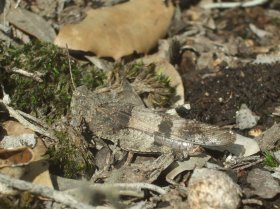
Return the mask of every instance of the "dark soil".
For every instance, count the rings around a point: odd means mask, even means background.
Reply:
[[[279,117],[273,117],[272,113],[275,107],[280,106],[280,63],[272,65],[249,65],[243,68],[231,69],[223,69],[214,75],[210,73],[208,77],[205,77],[205,72],[193,72],[183,79],[184,80],[186,99],[191,105],[191,109],[186,118],[195,119],[208,123],[222,125],[230,125],[235,124],[235,116],[236,112],[244,102],[254,113],[261,117],[261,118],[258,124],[265,128],[270,127],[274,122],[279,121]]]

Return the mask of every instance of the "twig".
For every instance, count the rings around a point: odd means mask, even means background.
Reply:
[[[119,190],[140,190],[147,189],[158,193],[159,194],[165,194],[166,192],[165,190],[158,186],[152,184],[146,183],[111,183],[113,184],[107,183],[103,183],[105,184],[90,184],[89,187],[95,189],[93,188],[97,188],[110,187],[115,188]],[[78,190],[78,188],[75,188],[71,189],[64,191],[68,193],[72,193],[77,190]]]
[[[86,54],[85,58],[87,59],[98,68],[106,72],[110,71],[113,67],[113,64],[108,61],[103,60],[98,58],[94,56],[87,56]]]
[[[14,189],[22,191],[27,191],[31,193],[32,194],[37,195],[48,198],[56,202],[61,203],[66,206],[77,209],[95,209],[95,207],[82,203],[80,203],[77,201],[71,196],[44,186],[34,184],[21,180],[16,179],[11,177],[9,177],[0,173],[0,182],[1,184]]]
[[[226,168],[237,169],[239,167],[244,166],[242,165],[247,165],[251,162],[255,162],[260,159],[260,156],[251,156],[241,157],[231,156],[232,155],[228,156],[225,162],[224,161],[224,165]]]
[[[19,5],[21,1],[22,0],[17,0],[16,4],[14,8],[16,9]]]
[[[241,201],[243,202],[241,203],[246,204],[253,204],[262,206],[263,204],[261,200],[255,199],[245,199]]]
[[[34,122],[44,128],[47,129],[49,128],[44,122],[39,119],[35,117],[20,110],[17,110],[17,112],[25,118],[26,118],[33,121]]]
[[[3,102],[4,103],[8,105],[12,102],[11,101],[9,94],[6,94],[5,90],[3,85],[1,83],[1,85],[3,96],[2,100]]]
[[[6,0],[5,2],[5,6],[3,12],[3,25],[6,26],[8,24],[10,23],[7,23],[6,18],[7,14],[8,14],[11,7],[11,3],[10,0]]]
[[[33,79],[38,82],[42,83],[44,81],[39,77],[43,75],[44,74],[37,72],[33,73],[26,71],[25,70],[14,67],[12,69],[8,69],[12,72],[20,74],[24,76],[29,77]]]
[[[68,46],[66,43],[66,48],[68,60],[69,69],[70,73],[71,80],[74,90],[76,89],[76,86],[73,78],[72,69],[70,61],[70,56]]]
[[[50,138],[54,140],[54,141],[58,141],[58,139],[53,135],[55,134],[48,132],[50,131],[44,130],[44,129],[34,125],[27,120],[16,110],[4,103],[3,100],[0,100],[0,102],[4,104],[5,108],[9,111],[10,116],[14,118],[20,122],[21,124],[34,131]]]
[[[217,8],[222,9],[230,8],[243,7],[251,7],[263,4],[269,1],[267,0],[250,0],[252,1],[242,2],[244,1],[238,2],[222,2],[218,3],[206,4],[202,6],[205,9],[213,9]]]
[[[243,166],[236,168],[235,168],[232,170],[238,171],[243,170],[247,168],[251,167],[257,164],[262,162],[263,160],[264,159],[260,159],[256,161]]]
[[[165,194],[166,192],[165,190],[158,186],[152,184],[146,183],[114,183],[116,184],[112,184],[112,186],[117,187],[119,189],[137,189],[139,190],[146,189],[157,192],[157,193],[161,194]]]

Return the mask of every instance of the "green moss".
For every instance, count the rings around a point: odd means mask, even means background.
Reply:
[[[0,50],[0,82],[4,84],[5,89],[12,99],[12,105],[16,108],[26,112],[35,114],[38,117],[46,117],[50,122],[54,119],[58,118],[66,113],[70,103],[73,90],[73,85],[71,79],[69,65],[69,59],[65,50],[63,50],[49,43],[35,42],[15,47],[7,47],[2,43]],[[74,82],[77,86],[84,85],[91,89],[102,84],[105,77],[104,73],[100,72],[92,67],[87,65],[82,65],[70,58],[71,68]],[[14,68],[22,69],[31,73],[40,74],[43,81],[40,83],[31,78],[11,72]]]
[[[275,18],[271,18],[271,23],[275,25],[276,26],[280,26],[280,18],[278,17],[273,17]]]
[[[14,107],[28,113],[34,114],[37,117],[45,118],[50,123],[61,116],[66,114],[70,103],[73,90],[73,84],[71,78],[69,66],[69,58],[65,50],[63,50],[50,43],[32,42],[32,43],[14,47],[12,46],[8,47],[1,43],[0,46],[0,83],[4,84],[6,92],[10,95]],[[151,104],[147,106],[160,107],[165,107],[169,105],[170,99],[174,93],[174,89],[170,85],[169,79],[166,77],[157,73],[153,64],[146,66],[141,63],[123,65],[117,64],[115,68],[124,69],[127,78],[135,88],[137,92],[145,102]],[[76,86],[85,85],[91,90],[102,84],[105,79],[105,73],[99,71],[90,65],[82,65],[70,57],[71,71],[73,75],[73,79]],[[40,83],[31,78],[12,72],[15,68],[24,70],[36,74],[40,74],[43,81]]]
[[[88,178],[93,174],[95,167],[94,169],[93,157],[90,155],[86,155],[85,151],[81,150],[81,148],[72,142],[72,141],[66,133],[58,132],[57,131],[56,135],[59,141],[56,145],[48,149],[47,155],[49,156],[50,168],[51,173],[54,173],[58,175],[63,176],[67,178],[71,178],[75,179],[80,178],[83,176]]]
[[[264,159],[264,164],[270,167],[278,167],[279,165],[279,164],[275,158],[272,152],[266,151],[263,153],[265,158]]]

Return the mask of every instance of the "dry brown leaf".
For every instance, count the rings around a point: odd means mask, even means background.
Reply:
[[[87,16],[83,21],[77,24],[67,25],[62,27],[55,41],[58,46],[63,47],[67,44],[69,49],[87,51],[95,53],[98,57],[113,57],[115,60],[134,52],[141,53],[146,53],[157,44],[157,41],[165,35],[172,18],[174,8],[170,3],[167,7],[162,0],[132,0],[127,3],[122,4],[112,7],[88,11]]]
[[[184,92],[184,88],[182,79],[180,75],[173,65],[172,65],[166,60],[156,56],[150,56],[142,59],[142,61],[144,64],[148,64],[153,63],[156,65],[156,71],[166,76],[170,79],[170,85],[175,88],[176,92],[176,93],[172,99],[171,98],[172,106],[176,106],[183,105],[185,101]]]
[[[22,148],[8,149],[4,149],[0,150],[0,168],[7,167],[20,166],[29,164],[34,158],[34,154],[32,150],[30,148],[26,147],[20,147]]]
[[[32,149],[25,147],[10,149],[4,149],[0,150],[0,173],[2,173],[24,180],[53,188],[52,182],[50,176],[48,169],[48,163],[44,159],[43,155],[46,153],[47,149],[41,138],[37,138],[36,146]],[[35,132],[25,127],[17,121],[10,120],[5,122],[1,125],[6,133],[6,135],[11,136],[11,135],[18,136],[25,134],[31,134]]]
[[[25,128],[23,125],[16,121],[12,120],[8,120],[8,121],[3,122],[2,126],[6,132],[6,135],[14,135],[16,136],[24,134],[30,134],[34,133],[31,129]]]
[[[48,169],[48,163],[44,158],[45,152],[46,154],[47,149],[44,143],[40,137],[39,139],[38,137],[36,146],[33,148],[34,154],[34,158],[33,162],[29,165],[29,170],[27,174],[25,175],[23,179],[27,181],[33,182],[33,183],[47,186],[53,188]]]
[[[43,159],[45,158],[42,156],[46,153],[47,149],[45,145],[41,139],[39,138],[38,137],[37,143],[34,149],[33,148],[34,154],[34,158],[32,162],[28,165],[28,170],[22,178],[24,180],[35,183],[36,184],[47,186],[51,188],[53,188],[52,182],[50,176],[48,169],[49,166],[47,161]]]
[[[183,82],[181,77],[180,75],[173,65],[167,60],[170,60],[170,54],[172,50],[173,45],[172,47],[173,42],[169,40],[160,40],[159,43],[158,52],[151,55],[144,56],[144,57],[137,60],[140,62],[149,65],[149,64],[154,63],[156,66],[156,71],[166,76],[170,79],[170,82],[171,86],[175,88],[176,92],[176,94],[171,99],[171,103],[174,107],[182,105],[185,103],[184,90]]]
[[[48,166],[44,166],[42,163],[41,168],[43,168],[43,172],[42,172],[34,178],[32,182],[35,184],[46,186],[50,188],[53,188],[53,186],[49,171],[48,170]]]

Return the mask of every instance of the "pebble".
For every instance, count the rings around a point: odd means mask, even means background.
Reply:
[[[233,181],[226,173],[212,169],[202,168],[200,169],[195,169],[190,179],[188,186],[188,200],[189,208],[196,209],[235,209],[239,207],[240,201],[241,190],[239,186],[235,183]]]

